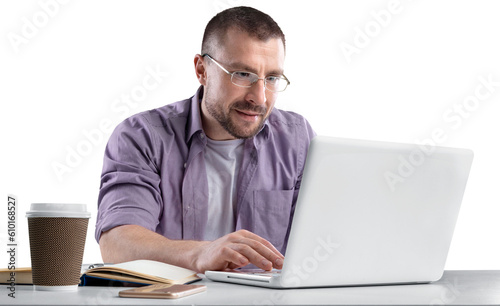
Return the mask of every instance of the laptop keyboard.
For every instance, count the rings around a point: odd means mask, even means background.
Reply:
[[[270,271],[266,271],[259,269],[240,269],[235,271],[236,272],[246,274],[261,276],[273,277],[278,276],[281,274],[281,270],[274,269]]]

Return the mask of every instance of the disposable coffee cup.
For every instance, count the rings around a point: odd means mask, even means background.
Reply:
[[[85,204],[33,203],[27,213],[31,256],[33,284],[35,290],[50,291],[76,291],[80,280],[81,268],[90,212],[87,212]]]

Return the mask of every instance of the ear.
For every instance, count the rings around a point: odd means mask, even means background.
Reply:
[[[196,76],[201,85],[206,85],[207,74],[206,73],[206,68],[204,59],[200,54],[196,54],[194,60],[195,70]]]

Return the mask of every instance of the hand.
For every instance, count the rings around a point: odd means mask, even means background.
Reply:
[[[233,269],[244,266],[250,263],[264,270],[270,270],[273,268],[280,269],[282,268],[284,256],[269,242],[261,237],[246,230],[240,230],[224,236],[214,241],[208,241],[201,244],[194,249],[193,267],[199,272],[204,272],[207,270],[218,270]]]

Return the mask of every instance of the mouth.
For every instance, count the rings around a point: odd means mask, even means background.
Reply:
[[[248,122],[254,122],[258,121],[259,117],[264,115],[262,113],[245,110],[240,110],[234,109],[234,110],[239,116],[239,117]]]

